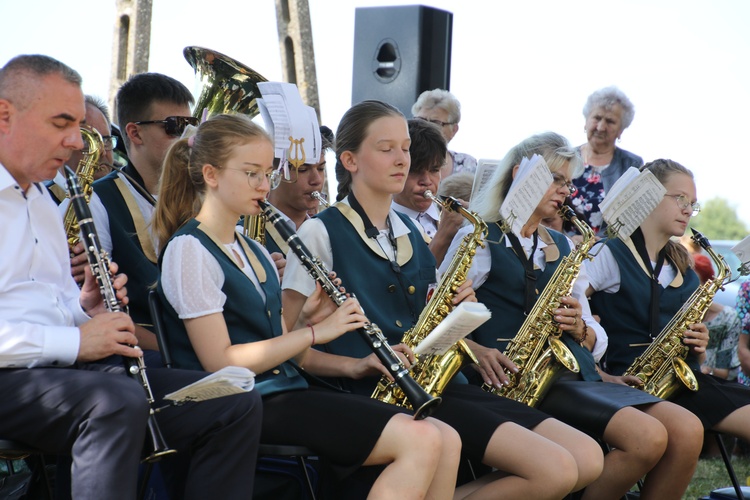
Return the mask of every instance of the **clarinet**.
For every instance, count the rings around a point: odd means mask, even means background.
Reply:
[[[127,312],[127,307],[123,306],[117,297],[112,281],[109,257],[106,251],[102,250],[89,207],[82,192],[77,176],[73,170],[66,166],[66,177],[70,198],[70,202],[75,212],[91,271],[97,281],[106,309],[111,312]],[[149,405],[148,428],[153,446],[153,452],[143,460],[147,462],[154,462],[169,454],[176,453],[176,450],[170,449],[166,444],[155,417],[154,404],[155,400],[145,370],[145,365],[142,357],[134,358],[122,356],[123,361],[128,375],[135,379],[144,389]]]
[[[376,324],[368,322],[363,328],[358,329],[359,333],[387,369],[406,396],[414,412],[414,419],[419,420],[431,415],[441,401],[441,397],[434,397],[429,394],[412,378],[407,369],[390,346],[379,328]],[[264,201],[258,201],[259,205],[268,219],[286,242],[305,268],[310,277],[320,284],[324,290],[337,306],[341,305],[347,298],[332,281],[329,276],[329,272],[319,259],[313,256],[275,207]]]

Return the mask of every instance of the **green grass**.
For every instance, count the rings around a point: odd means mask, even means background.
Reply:
[[[731,487],[731,482],[723,461],[720,457],[716,458],[706,458],[699,461],[696,471],[686,492],[683,496],[683,500],[696,500],[704,496],[708,496],[712,490],[725,487]],[[747,486],[748,475],[750,477],[750,457],[746,456],[740,457],[733,457],[732,462],[737,478],[741,486]]]

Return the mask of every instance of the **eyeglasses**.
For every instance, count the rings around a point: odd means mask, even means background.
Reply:
[[[573,183],[573,182],[567,179],[563,176],[559,174],[553,174],[553,184],[558,187],[565,187],[571,194],[575,192],[577,188]]]
[[[672,195],[666,194],[665,196],[671,197],[675,199],[680,209],[684,210],[688,208],[692,208],[691,216],[695,216],[699,214],[701,207],[698,202],[692,203],[684,194],[676,195]]]
[[[102,136],[103,144],[104,149],[107,151],[111,151],[116,147],[118,142],[116,136],[110,136]]]
[[[429,122],[442,127],[444,126],[457,124],[457,122],[444,122],[439,120],[433,119],[429,119],[422,117],[417,116],[416,119]]]
[[[252,189],[256,189],[261,186],[264,178],[268,180],[270,186],[270,190],[276,189],[279,185],[281,181],[281,173],[279,170],[275,170],[269,173],[264,173],[258,170],[249,170],[224,167],[227,170],[233,170],[245,173],[247,177],[248,184]]]
[[[138,121],[133,123],[137,125],[156,124],[163,124],[166,134],[170,136],[177,137],[181,136],[187,125],[198,126],[201,121],[195,117],[170,116],[162,120]]]

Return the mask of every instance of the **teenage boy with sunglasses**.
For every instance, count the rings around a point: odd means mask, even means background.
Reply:
[[[92,213],[102,246],[120,266],[120,270],[129,276],[128,286],[130,298],[129,312],[136,325],[136,334],[143,349],[158,350],[155,336],[148,329],[152,324],[147,301],[149,287],[158,280],[157,249],[150,233],[150,225],[162,164],[169,148],[181,135],[187,124],[197,125],[199,121],[191,116],[190,107],[194,98],[183,84],[168,76],[156,73],[141,73],[133,76],[121,86],[116,97],[117,118],[129,161],[122,169],[125,174],[114,172],[94,183],[94,192],[90,204]],[[79,255],[73,259],[74,266],[83,262],[86,256]]]

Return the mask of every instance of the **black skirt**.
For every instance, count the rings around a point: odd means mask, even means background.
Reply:
[[[699,417],[705,429],[711,429],[722,420],[737,409],[750,403],[750,388],[741,384],[704,374],[699,371],[693,370],[699,385],[698,391],[693,392],[683,387],[672,399],[673,402],[689,410]]]
[[[642,391],[625,385],[596,381],[581,381],[578,374],[566,373],[561,379],[554,383],[539,406],[540,410],[553,416],[569,425],[596,437],[601,438],[609,422],[616,412],[627,406],[637,407],[643,405],[656,403],[663,400]]]
[[[389,420],[397,413],[408,413],[406,410],[359,395],[347,394],[317,387],[311,387],[305,390],[287,392],[273,395],[263,399],[263,424],[260,442],[306,446],[327,459],[336,475],[340,479],[350,474],[362,465],[371,452]]]
[[[432,416],[452,426],[460,435],[462,442],[462,455],[471,460],[482,461],[490,438],[500,425],[507,422],[512,422],[531,430],[550,416],[540,411],[504,397],[493,395],[476,386],[468,384],[450,383],[442,395],[443,401]]]

